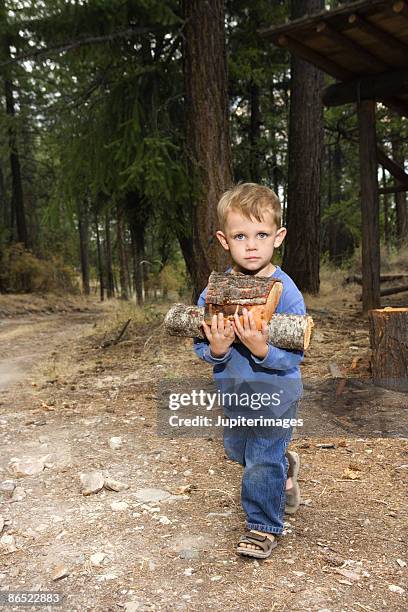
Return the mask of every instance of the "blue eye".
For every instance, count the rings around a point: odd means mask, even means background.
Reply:
[[[262,239],[264,239],[268,237],[269,235],[270,234],[263,232],[261,232],[257,235]]]
[[[239,240],[241,240],[245,238],[244,234],[238,234],[234,236],[234,239]]]

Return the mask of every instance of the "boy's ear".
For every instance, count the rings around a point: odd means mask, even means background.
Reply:
[[[282,243],[287,233],[287,231],[285,227],[281,227],[277,232],[276,234],[274,243],[274,247],[279,247]]]
[[[221,230],[219,230],[216,232],[216,236],[219,241],[225,250],[229,250],[229,246],[225,235]]]

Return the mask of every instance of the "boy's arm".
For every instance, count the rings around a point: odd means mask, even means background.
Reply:
[[[251,355],[254,362],[259,365],[267,369],[282,370],[290,369],[300,365],[304,357],[304,352],[299,350],[282,349],[274,346],[268,341],[268,351],[265,357],[261,359],[253,355]],[[297,314],[302,315],[306,314],[306,308],[302,297],[300,294],[300,298],[284,310],[285,314]]]
[[[197,356],[208,363],[215,365],[216,364],[221,364],[226,362],[230,359],[232,350],[230,346],[227,352],[223,357],[219,358],[213,357],[211,354],[208,340],[195,337],[194,340],[194,350]],[[206,287],[201,294],[196,305],[201,306],[205,306],[205,298],[207,289]]]

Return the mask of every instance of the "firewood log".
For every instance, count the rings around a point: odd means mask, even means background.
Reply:
[[[262,321],[269,322],[278,304],[283,289],[281,280],[265,277],[257,277],[240,274],[218,273],[213,271],[209,277],[204,316],[205,323],[210,324],[214,314],[223,313],[225,319],[233,320],[236,312],[240,317],[241,323],[243,322],[242,313],[244,308],[252,312],[257,329],[262,330]]]
[[[311,336],[313,325],[313,318],[307,315],[283,314],[273,314],[268,324],[269,334],[269,341],[275,346],[282,348],[289,349],[306,350],[310,343]],[[166,315],[164,322],[164,328],[168,334],[173,336],[205,338],[201,324],[205,316],[205,307],[201,307],[179,303],[172,306]]]

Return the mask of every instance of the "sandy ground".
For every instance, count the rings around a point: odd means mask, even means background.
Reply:
[[[335,309],[332,304],[310,303],[316,323],[316,334],[303,366],[306,390],[301,412],[306,427],[296,432],[291,447],[303,457],[300,478],[303,502],[296,516],[286,519],[285,533],[270,559],[260,562],[236,556],[235,547],[245,523],[239,500],[241,467],[226,459],[218,436],[189,437],[167,436],[157,426],[157,413],[163,420],[163,410],[156,402],[162,388],[192,376],[211,381],[211,367],[196,359],[189,340],[163,339],[160,324],[165,306],[150,309],[148,323],[132,322],[121,343],[101,349],[101,341],[115,337],[124,316],[115,303],[102,306],[94,302],[62,312],[22,314],[0,319],[0,518],[0,591],[45,591],[63,594],[63,604],[45,609],[73,611],[162,610],[358,611],[407,610],[407,401],[402,394],[373,390],[368,383],[368,332],[366,323],[347,300]],[[85,497],[81,492],[80,474],[96,471],[129,485],[121,493],[104,489]],[[350,379],[341,394],[328,373],[327,363],[334,360]],[[29,460],[39,471],[35,475],[16,477],[17,461]],[[142,501],[147,489],[161,490],[156,501]],[[108,443],[113,436],[122,438],[122,446],[114,451]]]

